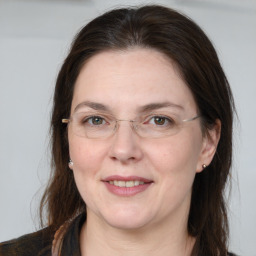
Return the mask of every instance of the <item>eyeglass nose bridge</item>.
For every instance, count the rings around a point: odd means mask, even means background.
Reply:
[[[119,122],[125,122],[123,121],[129,122],[132,129],[132,131],[133,129],[135,133],[137,133],[138,127],[137,122],[136,120],[122,119],[116,119],[115,121],[115,125],[113,130],[113,134],[114,132],[115,134],[118,129],[120,125]]]

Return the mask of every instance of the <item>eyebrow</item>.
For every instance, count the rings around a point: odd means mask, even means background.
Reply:
[[[162,103],[152,103],[142,106],[138,108],[138,112],[142,113],[151,111],[162,108],[169,107],[178,108],[176,109],[184,110],[184,108],[180,105],[169,102],[164,102]],[[88,101],[84,101],[76,106],[74,110],[74,112],[75,112],[82,107],[85,106],[89,107],[95,110],[107,111],[111,111],[110,110],[106,105],[100,103]]]
[[[139,112],[147,112],[162,108],[169,107],[176,108],[182,110],[184,110],[184,108],[180,105],[169,102],[164,102],[162,103],[154,103],[148,104],[144,106],[139,107]]]
[[[80,108],[84,106],[86,106],[91,108],[95,110],[108,111],[109,111],[109,108],[106,106],[100,103],[93,102],[89,101],[85,101],[79,104],[75,107],[74,112],[75,112]]]

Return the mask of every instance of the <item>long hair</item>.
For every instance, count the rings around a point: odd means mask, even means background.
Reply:
[[[222,125],[220,138],[216,153],[210,165],[202,172],[197,174],[193,183],[191,203],[187,227],[188,233],[197,238],[192,255],[227,255],[228,224],[224,191],[228,179],[232,161],[232,129],[234,105],[231,91],[228,82],[220,64],[214,47],[203,31],[189,18],[171,9],[160,6],[152,5],[143,7],[116,9],[99,16],[82,28],[73,41],[70,51],[61,68],[57,78],[55,90],[51,123],[52,161],[52,176],[41,202],[41,221],[43,209],[46,208],[48,220],[48,225],[57,228],[69,219],[81,212],[85,212],[85,203],[82,199],[77,189],[72,171],[68,169],[69,151],[66,126],[61,123],[61,119],[69,116],[75,83],[81,69],[87,60],[96,54],[108,50],[127,50],[136,47],[155,49],[174,61],[180,72],[182,78],[191,91],[202,116],[202,130],[206,131],[212,128],[218,118]]]

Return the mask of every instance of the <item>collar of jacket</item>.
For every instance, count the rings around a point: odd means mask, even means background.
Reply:
[[[55,232],[54,237],[52,244],[52,256],[61,256],[70,255],[69,253],[73,252],[72,253],[71,255],[75,255],[79,256],[81,255],[80,250],[80,243],[79,239],[80,235],[80,231],[82,226],[85,221],[86,217],[85,213],[82,213],[75,217],[69,220],[68,220]]]

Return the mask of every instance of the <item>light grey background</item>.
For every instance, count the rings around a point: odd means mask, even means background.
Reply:
[[[192,18],[202,27],[213,41],[233,90],[238,112],[240,123],[236,121],[234,133],[235,143],[234,147],[233,190],[230,202],[231,236],[230,249],[243,256],[251,256],[256,255],[256,176],[255,163],[256,155],[255,151],[256,139],[255,135],[256,117],[256,0],[201,0],[153,1],[83,0],[15,0],[0,0],[0,134],[0,241],[10,239],[35,230],[38,226],[37,207],[50,170],[49,163],[48,140],[49,116],[54,85],[57,73],[68,50],[70,42],[78,30],[91,19],[109,9],[126,4],[132,5],[144,3],[157,3],[178,9]]]

